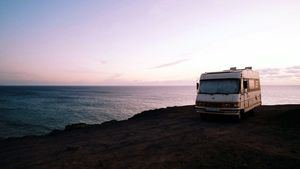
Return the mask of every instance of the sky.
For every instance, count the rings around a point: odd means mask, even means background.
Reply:
[[[0,0],[0,85],[195,85],[201,73],[228,69],[232,67],[243,68],[247,66],[251,66],[260,72],[261,83],[267,85],[300,85],[300,1],[294,0],[250,0],[187,0],[183,1],[167,0],[84,0]]]

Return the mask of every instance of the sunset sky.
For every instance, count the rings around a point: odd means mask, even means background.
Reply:
[[[233,66],[240,68],[251,66],[260,72],[263,84],[284,85],[300,85],[300,0],[284,0],[280,1],[272,0],[218,0],[186,0],[182,1],[164,0],[159,1],[155,0],[100,0],[47,0],[0,0],[0,85],[194,85],[202,72],[223,70]]]

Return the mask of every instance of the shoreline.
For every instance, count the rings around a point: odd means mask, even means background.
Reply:
[[[183,106],[176,106],[160,108],[155,109],[145,110],[132,116],[127,119],[121,120],[111,120],[100,123],[93,124],[85,123],[72,123],[65,126],[64,129],[54,129],[48,132],[49,133],[39,134],[32,134],[21,136],[20,136],[0,137],[0,142],[1,140],[14,139],[20,139],[24,137],[41,137],[54,134],[54,133],[58,133],[63,132],[67,130],[71,130],[76,129],[88,127],[97,126],[108,123],[116,122],[120,122],[128,120],[132,118],[136,115],[140,114],[144,112],[153,111],[164,109],[180,107],[193,106],[195,105],[185,105]],[[272,106],[299,106],[300,104],[272,104],[268,105],[262,105],[263,107]]]
[[[194,105],[169,107],[165,108],[144,111],[126,120],[117,121],[113,120],[98,124],[88,124],[82,123],[67,125],[64,130],[55,130],[45,135],[32,135],[20,137],[11,137],[0,140],[0,165],[4,168],[117,168],[241,168],[296,168],[300,166],[300,131],[300,104],[290,104],[288,105],[263,105],[254,117],[249,117],[237,123],[226,117],[214,117],[204,122],[194,110]]]

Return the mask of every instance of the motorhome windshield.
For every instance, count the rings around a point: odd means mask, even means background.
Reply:
[[[240,80],[238,79],[214,79],[212,80],[201,80],[200,83],[200,87],[198,92],[204,94],[232,94],[239,93],[240,89]]]

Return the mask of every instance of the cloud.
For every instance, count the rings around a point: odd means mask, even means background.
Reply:
[[[120,73],[116,73],[112,75],[108,78],[111,79],[116,79],[122,76],[124,74]]]
[[[100,60],[101,65],[102,64],[106,64],[108,62],[105,60]]]
[[[195,84],[196,83],[192,80],[160,80],[156,81],[137,81],[134,83],[138,85],[142,85],[159,86],[194,86]]]
[[[0,85],[16,85],[14,84],[22,85],[35,84],[39,84],[41,81],[42,77],[36,74],[32,73],[16,71],[0,71]]]
[[[295,69],[293,70],[297,69],[295,70],[300,70],[300,65],[296,66],[289,67],[286,69]]]
[[[300,66],[296,65],[298,66],[294,66],[282,68],[274,68],[260,69],[258,70],[260,73],[262,81],[272,84],[288,84],[286,83],[295,84],[299,84],[300,82]]]
[[[16,71],[0,71],[0,76],[1,80],[3,77],[4,79],[7,78],[11,78],[26,79],[37,79],[41,77],[33,73],[24,72]]]
[[[70,69],[64,70],[64,72],[74,74],[96,74],[103,73],[103,72],[96,70],[83,67],[78,67],[75,69]]]
[[[285,72],[288,73],[293,74],[300,75],[300,66],[292,66],[294,67],[289,67],[285,69]]]
[[[284,71],[287,73],[300,75],[300,69],[289,69]]]
[[[270,68],[257,70],[260,72],[261,76],[269,78],[286,78],[293,77],[300,78],[300,66],[291,66],[293,67],[279,68]]]
[[[187,61],[191,59],[189,58],[184,58],[186,59],[182,59],[175,61],[163,64],[153,67],[153,69],[161,68],[173,66],[181,63]]]
[[[266,76],[270,76],[275,75],[279,73],[280,73],[280,69],[278,68],[269,68],[265,69],[261,69],[257,71],[259,71],[261,75]]]

